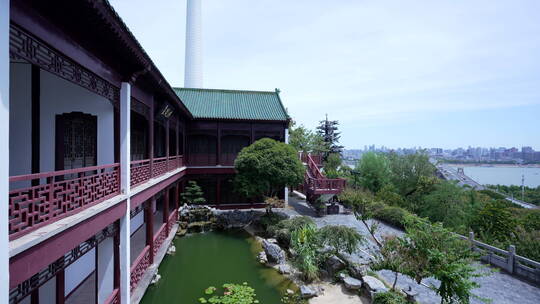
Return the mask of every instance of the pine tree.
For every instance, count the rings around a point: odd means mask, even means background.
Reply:
[[[190,181],[189,180],[188,185],[185,189],[185,190],[181,195],[181,199],[182,203],[190,205],[197,204],[204,204],[207,202],[206,201],[203,196],[204,194],[200,186],[199,187],[195,181]]]
[[[324,153],[324,159],[326,160],[328,156],[333,153],[341,153],[344,147],[339,145],[339,141],[341,132],[337,132],[339,123],[338,121],[332,121],[328,120],[328,116],[327,114],[325,120],[320,121],[319,125],[317,128],[317,134],[321,136],[324,140],[324,141],[329,151]]]

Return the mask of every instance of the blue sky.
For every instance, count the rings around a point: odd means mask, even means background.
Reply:
[[[347,148],[359,148],[372,144],[394,147],[410,147],[414,146],[450,148],[469,145],[490,147],[530,145],[540,151],[540,0],[407,0],[371,0],[294,0],[203,0],[204,86],[210,88],[266,90],[281,89],[282,98],[291,115],[297,122],[313,128],[325,114],[341,122],[342,142]],[[175,86],[183,86],[184,43],[185,39],[185,0],[110,0],[113,5],[171,84]]]

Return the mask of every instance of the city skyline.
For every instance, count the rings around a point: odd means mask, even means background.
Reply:
[[[204,0],[203,5],[203,47],[205,87],[272,91],[278,87],[293,119],[312,130],[327,112],[331,120],[340,120],[343,145],[351,148],[370,143],[393,146],[429,146],[446,148],[471,145],[494,146],[538,146],[540,140],[537,133],[540,110],[540,55],[540,22],[540,2],[530,0],[510,1],[388,1],[370,2],[343,0],[337,5],[327,1],[291,1]],[[174,0],[154,2],[111,0],[113,5],[172,85],[183,85],[185,1]]]
[[[362,147],[357,147],[353,148],[345,147],[344,150],[362,150],[364,151],[369,150],[370,147],[374,147],[376,150],[380,149],[384,150],[409,149],[418,149],[416,150],[425,149],[432,149],[437,148],[445,150],[470,149],[468,148],[496,149],[510,149],[515,148],[521,151],[523,147],[524,148],[531,148],[535,151],[540,151],[540,149],[538,149],[534,146],[530,145],[520,146],[521,147],[513,146],[481,146],[475,145],[463,146],[459,146],[446,148],[434,146],[423,146],[419,145],[415,146],[406,146],[398,147],[394,146],[390,147],[385,145],[381,145],[369,144]]]

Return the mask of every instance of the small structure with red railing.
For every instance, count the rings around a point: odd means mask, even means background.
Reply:
[[[328,178],[321,172],[320,168],[322,165],[322,155],[313,155],[310,153],[300,152],[300,158],[306,167],[306,171],[303,186],[302,184],[301,189],[304,193],[308,202],[314,203],[317,198],[324,194],[340,194],[346,186],[346,180],[341,178],[332,179]]]

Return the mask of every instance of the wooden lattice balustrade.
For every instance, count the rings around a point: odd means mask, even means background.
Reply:
[[[167,221],[167,235],[171,231],[173,226],[176,222],[178,218],[178,212],[175,208],[169,216],[168,220]]]
[[[150,159],[133,161],[131,163],[130,181],[132,188],[148,181],[152,178],[158,177],[170,171],[174,170],[183,166],[183,158],[180,154],[179,156],[174,156]]]
[[[160,248],[164,242],[168,235],[167,230],[167,223],[164,223],[159,229],[153,239],[153,253],[155,257]]]
[[[133,291],[137,286],[147,269],[150,265],[150,246],[147,245],[142,251],[141,253],[134,262],[132,266],[130,271],[131,275],[130,280],[130,290]]]
[[[78,169],[14,176],[9,178],[11,189],[9,193],[9,226],[10,240],[15,239],[31,231],[70,215],[74,214],[119,194],[120,190],[119,173],[119,163],[107,165],[88,167]]]

